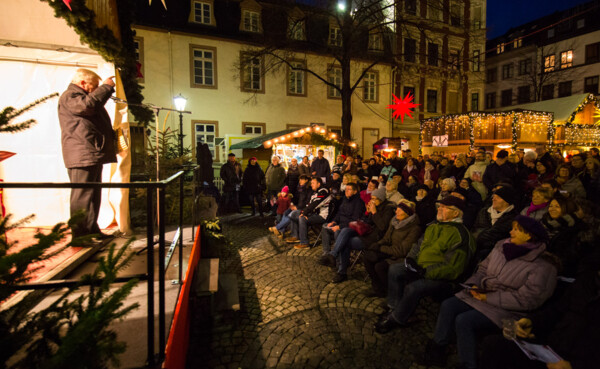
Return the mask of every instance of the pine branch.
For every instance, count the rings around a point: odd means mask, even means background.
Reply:
[[[18,110],[12,107],[7,107],[0,112],[0,133],[13,133],[20,132],[29,128],[38,122],[34,119],[29,119],[23,122],[19,123],[11,123],[12,120],[17,117],[30,110],[34,107],[54,97],[58,96],[58,93],[53,93],[35,101],[32,103]]]

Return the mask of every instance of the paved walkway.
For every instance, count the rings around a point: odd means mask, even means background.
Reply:
[[[192,328],[188,368],[227,368],[420,368],[414,362],[415,355],[421,352],[427,339],[431,337],[439,307],[438,303],[426,299],[416,312],[416,322],[409,327],[381,335],[374,332],[373,325],[382,309],[380,305],[384,299],[365,297],[370,288],[363,266],[358,263],[350,273],[349,280],[340,284],[329,283],[334,275],[332,269],[316,264],[322,252],[320,247],[304,250],[295,250],[268,232],[272,218],[249,217],[246,213],[223,218],[225,234],[233,244],[222,250],[220,265],[221,272],[234,273],[238,276],[241,310],[230,314],[217,313],[215,319],[207,320],[207,311],[197,310],[196,322]]]

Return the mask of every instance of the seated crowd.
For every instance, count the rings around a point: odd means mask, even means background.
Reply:
[[[413,314],[422,298],[430,297],[442,302],[433,337],[419,361],[425,365],[445,366],[447,346],[456,341],[460,365],[464,368],[590,368],[598,367],[600,338],[600,249],[597,244],[599,234],[600,158],[597,148],[566,158],[539,145],[535,151],[509,153],[505,150],[497,151],[495,161],[483,147],[472,153],[452,157],[437,153],[415,157],[407,149],[401,159],[393,153],[387,158],[378,156],[365,160],[340,155],[329,173],[321,153],[313,163],[303,160],[306,169],[293,184],[284,179],[285,189],[272,192],[277,197],[273,205],[278,216],[276,225],[269,230],[297,249],[309,248],[309,230],[314,230],[321,240],[323,253],[317,262],[334,269],[332,283],[347,281],[353,252],[360,257],[370,278],[372,296],[386,297],[385,310],[375,325],[375,330],[382,334],[410,325],[414,320]],[[503,320],[515,321],[518,338],[549,345],[563,359],[556,363],[547,364],[529,359],[511,342],[502,338]]]

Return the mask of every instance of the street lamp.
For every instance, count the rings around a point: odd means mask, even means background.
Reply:
[[[341,0],[339,0],[337,6],[339,11],[345,12],[344,11],[346,10],[346,6],[345,1]]]
[[[183,112],[185,109],[187,99],[185,98],[180,94],[178,96],[174,97],[174,103],[176,108],[179,113],[179,152],[180,156],[183,156],[183,137],[184,139],[183,130]]]

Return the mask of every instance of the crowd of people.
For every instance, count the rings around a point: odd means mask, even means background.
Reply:
[[[249,195],[253,215],[267,210],[277,217],[271,232],[296,249],[308,249],[310,229],[318,234],[323,252],[317,263],[334,269],[332,283],[340,283],[348,279],[352,253],[359,254],[372,283],[371,296],[386,297],[385,310],[374,327],[381,334],[410,325],[420,300],[429,297],[442,301],[433,336],[420,359],[422,364],[445,366],[447,345],[456,341],[460,366],[466,368],[596,368],[600,359],[596,346],[600,345],[600,248],[596,245],[599,236],[600,156],[596,148],[567,157],[538,145],[534,151],[498,151],[494,156],[484,148],[450,157],[441,152],[413,157],[410,150],[402,151],[402,158],[392,151],[388,157],[377,155],[369,159],[340,155],[332,166],[320,153],[311,161],[305,156],[299,164],[294,158],[286,171],[275,155],[264,173],[252,157],[243,171],[232,153],[221,171],[225,204],[239,212],[239,190]],[[514,321],[517,337],[550,345],[561,358],[554,364],[527,359],[518,347],[501,336],[504,321]],[[263,194],[267,195],[267,205],[263,206]]]

